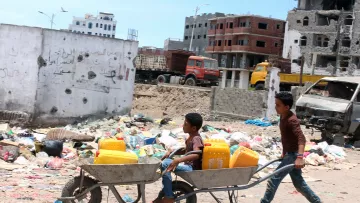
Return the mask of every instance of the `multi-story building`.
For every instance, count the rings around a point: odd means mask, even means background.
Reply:
[[[193,36],[191,52],[192,50],[196,55],[200,55],[207,56],[206,52],[205,51],[208,44],[208,39],[207,34],[210,27],[208,20],[217,17],[223,17],[226,15],[222,13],[209,14],[203,13],[205,14],[195,16],[186,17],[185,20],[184,34],[183,43],[184,48],[182,49],[189,51],[190,48],[191,36]],[[192,34],[193,31],[193,35]]]
[[[312,74],[344,76],[360,75],[360,45],[359,41],[360,37],[360,0],[298,0],[298,7],[288,13],[283,56],[290,59],[295,60],[302,56],[304,57],[304,64],[303,69],[304,73]],[[292,63],[292,72],[296,73],[300,71],[300,64],[296,63]]]
[[[114,20],[114,15],[110,13],[108,13],[100,12],[98,16],[94,16],[90,14],[86,14],[85,17],[86,18],[74,17],[71,25],[69,25],[69,31],[72,32],[80,33],[84,34],[100,36],[111,38],[115,38],[117,21]]]
[[[265,60],[270,56],[278,56],[282,54],[282,49],[284,37],[285,25],[285,21],[276,19],[252,15],[230,15],[230,16],[214,18],[209,20],[210,29],[208,32],[208,47],[206,48],[206,52],[212,55],[213,58],[217,58],[219,62],[219,66],[229,68],[249,68]]]

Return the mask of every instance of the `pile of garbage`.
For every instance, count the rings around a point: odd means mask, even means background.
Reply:
[[[34,131],[15,128],[10,129],[7,124],[0,124],[0,159],[18,164],[29,165],[34,165],[51,169],[58,169],[62,167],[63,163],[73,160],[81,160],[85,159],[91,161],[94,157],[98,148],[98,143],[100,139],[120,137],[125,141],[127,151],[137,155],[140,163],[146,163],[160,160],[167,150],[173,150],[181,147],[185,147],[185,141],[188,137],[188,134],[184,133],[181,125],[177,125],[169,117],[158,121],[140,114],[133,117],[115,117],[89,122],[80,123],[76,125],[69,125],[63,128],[57,129],[38,129]],[[232,128],[218,128],[208,125],[204,125],[200,131],[200,134],[203,139],[223,139],[229,145],[232,155],[241,145],[259,153],[259,165],[263,165],[271,160],[278,159],[282,154],[282,147],[280,137],[274,137],[263,135],[250,135],[244,132],[232,132]],[[305,157],[306,164],[316,166],[321,165],[330,166],[329,163],[340,163],[346,160],[346,154],[342,148],[322,142],[318,144],[312,143],[307,143]],[[267,122],[274,123],[274,119]]]

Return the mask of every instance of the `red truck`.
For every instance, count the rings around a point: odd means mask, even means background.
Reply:
[[[163,83],[179,84],[193,86],[199,85],[204,86],[214,86],[218,85],[220,74],[217,64],[217,60],[201,56],[195,56],[193,52],[181,50],[176,50],[164,51],[157,49],[141,48],[143,49],[139,49],[138,55],[135,60],[136,73],[135,80],[136,83],[158,84]]]

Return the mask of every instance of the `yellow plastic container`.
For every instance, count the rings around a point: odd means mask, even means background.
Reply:
[[[214,169],[229,168],[230,156],[230,149],[229,147],[224,140],[219,140],[209,139],[211,140],[206,140],[204,145],[202,161],[202,170]]]
[[[94,160],[94,164],[133,164],[138,163],[138,159],[137,155],[133,153],[120,151],[112,150],[98,150],[96,154],[96,156]]]
[[[121,151],[125,152],[126,150],[126,146],[125,141],[121,138],[113,139],[115,138],[106,138],[108,139],[103,139],[99,140],[98,147],[99,150],[114,150]]]
[[[230,162],[230,168],[247,167],[251,167],[256,166],[258,165],[259,155],[258,153],[252,150],[242,146],[240,146],[234,153],[231,157]]]

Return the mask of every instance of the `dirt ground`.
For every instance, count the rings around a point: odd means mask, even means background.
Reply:
[[[50,170],[43,168],[37,168],[30,165],[23,165],[9,164],[0,160],[0,176],[2,181],[0,181],[0,203],[25,203],[29,202],[40,203],[54,203],[57,197],[61,197],[61,191],[64,185],[72,178],[79,175],[79,171],[76,167],[74,161],[69,161],[65,163],[61,170]],[[210,93],[209,89],[201,89],[183,87],[179,88],[173,88],[166,86],[136,85],[133,107],[133,114],[138,113],[142,113],[155,118],[161,118],[165,116],[173,118],[177,126],[167,126],[168,129],[179,127],[182,123],[183,115],[189,112],[199,112],[204,116],[209,115],[210,99]],[[328,203],[351,203],[360,202],[360,194],[359,190],[360,184],[359,168],[360,158],[360,151],[345,149],[347,155],[347,162],[340,164],[336,169],[319,166],[308,166],[303,170],[304,176],[308,182],[309,186],[319,195],[323,202]],[[245,132],[252,136],[257,135],[263,135],[275,137],[280,135],[278,126],[264,128],[245,124],[240,121],[235,122],[204,122],[215,127],[224,128],[229,128],[234,132]],[[274,203],[304,203],[308,201],[297,192],[291,183],[282,183],[274,199]],[[265,192],[266,186],[266,181],[250,189],[238,192],[239,198],[239,202],[254,203],[258,203]],[[146,185],[146,191],[147,203],[155,198],[161,188],[161,179],[154,183]],[[122,196],[128,195],[134,199],[136,198],[136,186],[118,186],[117,188]],[[117,202],[112,194],[108,196],[109,192],[107,188],[102,187],[103,202],[114,203]],[[198,202],[216,202],[209,194],[197,194]],[[214,194],[223,202],[229,202],[226,192],[218,192]],[[312,136],[310,131],[304,128],[302,129],[308,140],[319,138],[318,134]]]
[[[159,118],[164,116],[172,118],[176,117],[180,117],[185,114],[191,112],[197,112],[201,114],[206,118],[210,115],[210,100],[211,88],[195,88],[183,86],[176,86],[176,87],[165,85],[155,86],[157,85],[150,85],[136,84],[134,92],[133,106],[132,110],[132,114],[142,113],[148,116]]]

